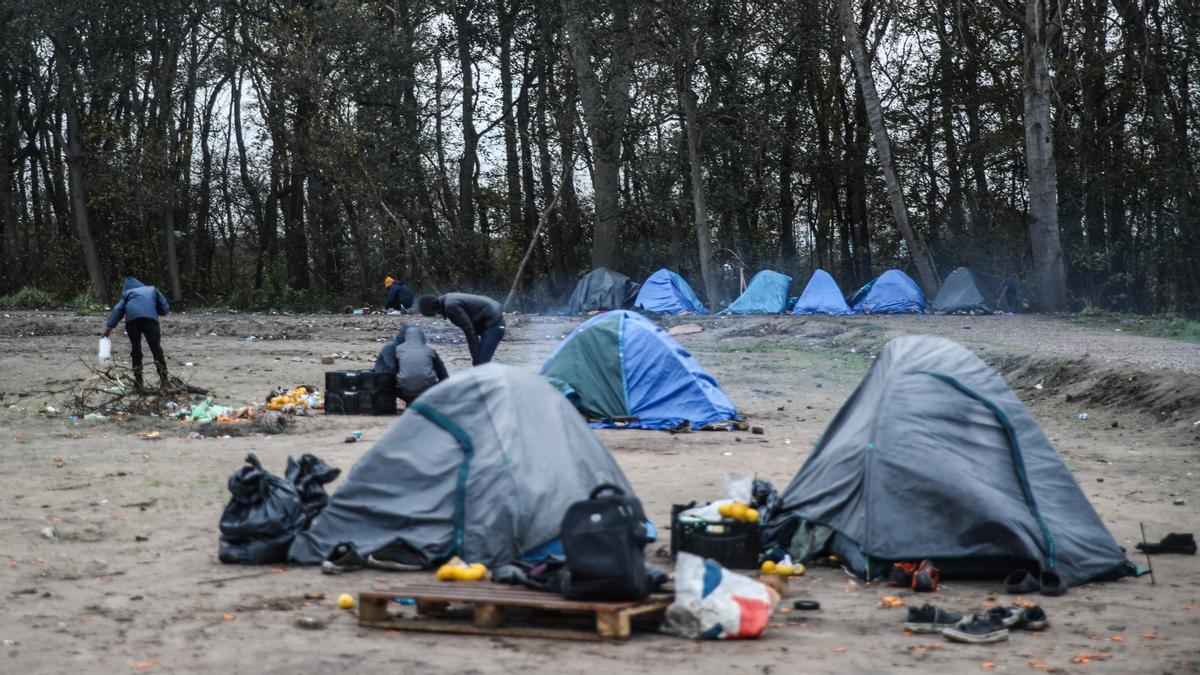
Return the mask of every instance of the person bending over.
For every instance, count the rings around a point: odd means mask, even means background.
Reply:
[[[445,366],[436,351],[426,345],[423,331],[417,326],[407,326],[402,330],[404,336],[394,349],[395,360],[397,365],[395,377],[398,397],[408,405],[431,387],[449,377]]]
[[[439,313],[463,331],[472,359],[472,365],[480,365],[490,362],[505,332],[506,327],[500,304],[492,299],[484,296],[462,293],[449,293],[441,296],[423,295],[417,300],[421,314],[432,317]]]
[[[168,375],[167,366],[161,344],[161,333],[158,317],[169,314],[169,304],[164,295],[154,286],[148,286],[133,277],[127,277],[124,283],[121,300],[114,306],[108,319],[103,334],[106,338],[124,317],[126,330],[131,343],[131,358],[137,390],[143,390],[143,354],[140,340],[144,337],[153,357],[159,378],[160,388],[166,388]]]

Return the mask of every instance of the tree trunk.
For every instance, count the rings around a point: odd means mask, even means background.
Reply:
[[[581,22],[584,11],[580,0],[565,0],[563,9],[564,19],[570,42],[570,52],[591,141],[594,166],[592,178],[596,217],[593,235],[592,268],[604,266],[613,267],[617,264],[621,230],[620,195],[620,156],[625,125],[631,106],[630,93],[633,71],[634,31],[630,21],[631,9],[628,0],[616,0],[611,4],[613,40],[606,91],[602,93],[600,80],[592,63],[592,51]]]
[[[474,188],[478,138],[474,122],[475,101],[474,62],[471,51],[473,25],[470,16],[475,4],[471,1],[455,5],[453,15],[456,32],[456,43],[462,82],[461,107],[461,130],[463,142],[463,149],[458,168],[458,208],[460,245],[463,251],[463,261],[468,271],[474,271],[479,263],[475,241],[474,223],[475,219]]]
[[[79,238],[91,284],[92,293],[95,299],[102,302],[107,300],[106,285],[90,223],[87,200],[87,188],[83,163],[83,148],[81,122],[75,93],[76,73],[60,40],[55,41],[61,101],[66,117],[66,140],[62,143],[66,151],[71,209],[76,231]]]
[[[709,225],[700,152],[700,125],[697,99],[692,83],[691,63],[684,65],[678,76],[679,95],[685,118],[685,129],[688,155],[689,171],[694,217],[695,232],[697,239],[700,269],[708,303],[715,310],[720,302],[719,288],[712,261],[711,244],[712,233]],[[683,38],[690,44],[690,33]]]
[[[933,264],[928,252],[917,238],[910,224],[903,194],[895,169],[890,142],[882,116],[882,107],[849,0],[838,0],[844,34],[862,92],[884,178],[891,207],[896,224],[916,265],[921,286],[928,297],[933,297],[939,287]]]
[[[1033,257],[1033,274],[1036,297],[1041,311],[1054,312],[1067,310],[1065,270],[1059,230],[1057,208],[1057,175],[1052,134],[1051,107],[1052,84],[1048,68],[1048,50],[1060,31],[1061,16],[1066,0],[1057,0],[1062,4],[1056,8],[1044,0],[1027,0],[1025,10],[1024,43],[1024,127],[1028,181],[1030,231]]]

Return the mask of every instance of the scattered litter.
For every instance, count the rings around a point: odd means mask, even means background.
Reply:
[[[280,386],[269,392],[266,398],[266,405],[268,409],[290,414],[305,415],[309,409],[324,409],[324,394],[312,385],[301,385],[288,390]]]
[[[194,363],[192,362],[185,362],[184,365],[186,367],[194,367]]]
[[[903,600],[894,596],[884,596],[877,605],[878,608],[894,608],[903,607],[905,604]]]
[[[107,416],[103,414],[99,413],[89,413],[84,415],[85,420],[95,421],[99,421],[106,420]]]
[[[249,342],[256,340],[256,336],[251,335],[251,336],[246,337],[244,341]]]
[[[1087,412],[1083,412],[1078,415],[1077,418],[1078,419],[1082,421],[1087,421],[1089,416]]]
[[[203,435],[195,431],[189,432],[188,439],[191,440],[203,440]]]
[[[733,453],[731,452],[725,452],[724,451],[723,456],[733,456]]]
[[[762,435],[765,433],[763,427],[755,426],[750,428],[751,434],[758,435]]]
[[[41,536],[46,539],[51,540],[57,540],[57,537],[54,528],[50,526],[48,526],[41,529]]]
[[[321,364],[326,365],[331,365],[335,363],[335,357],[331,356],[322,356],[320,360]]]
[[[313,617],[301,617],[296,620],[296,626],[303,629],[312,630],[320,630],[326,627],[325,623]]]
[[[1037,383],[1034,388],[1037,390],[1042,390],[1044,387],[1042,382]],[[994,668],[994,663],[993,666]]]
[[[1178,498],[1174,500],[1173,501],[1173,505],[1177,506],[1181,506],[1185,505],[1185,500],[1182,498]]]
[[[48,405],[45,408],[45,412],[48,414],[55,414],[59,411],[58,410],[52,406]]]
[[[145,440],[160,440],[164,437],[160,431],[153,431],[151,432],[143,431],[138,433],[139,437]]]
[[[344,442],[347,443],[354,443],[358,442],[359,439],[355,436],[354,435],[350,435],[345,438]]]

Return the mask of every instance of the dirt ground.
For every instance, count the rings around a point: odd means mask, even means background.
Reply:
[[[855,582],[838,569],[813,569],[792,585],[793,594],[821,601],[819,613],[779,611],[764,638],[753,642],[699,643],[650,633],[616,644],[388,632],[358,627],[353,613],[333,606],[338,593],[380,588],[427,575],[366,572],[331,578],[312,568],[228,567],[217,562],[217,522],[228,497],[225,481],[251,451],[280,474],[288,455],[312,452],[346,471],[393,420],[388,418],[317,416],[301,420],[284,433],[189,439],[189,426],[159,419],[91,422],[67,419],[62,390],[86,377],[102,319],[60,313],[9,313],[0,318],[0,503],[0,672],[382,672],[828,672],[915,670],[926,672],[1198,672],[1200,662],[1200,558],[1155,556],[1156,585],[1147,577],[1078,587],[1062,598],[1038,598],[1052,622],[1045,634],[1015,632],[1008,642],[982,647],[902,632],[904,609],[878,609],[881,597],[895,593],[909,606],[929,601],[956,611],[1008,600],[998,582],[952,582],[930,597]],[[663,536],[649,551],[665,550],[671,504],[720,496],[723,472],[754,473],[784,487],[888,337],[906,333],[936,333],[961,341],[1003,370],[1043,426],[1117,540],[1140,566],[1147,561],[1134,550],[1141,522],[1152,540],[1168,532],[1200,532],[1200,346],[1085,326],[1052,317],[955,317],[701,318],[703,331],[679,337],[763,434],[599,431],[629,477]],[[407,317],[192,314],[166,318],[163,339],[174,372],[215,392],[221,404],[257,403],[275,386],[322,382],[326,368],[368,368],[381,344]],[[514,315],[497,360],[535,370],[579,318]],[[452,372],[470,365],[460,337],[445,325],[423,321]],[[318,618],[326,627],[315,632],[296,627],[298,617]],[[141,440],[136,431],[160,430],[164,440]],[[364,444],[342,443],[353,430],[363,431]],[[319,356],[340,353],[336,366],[321,366]],[[122,359],[128,343],[116,334],[113,347]]]

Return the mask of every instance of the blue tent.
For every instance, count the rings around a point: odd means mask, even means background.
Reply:
[[[858,290],[849,300],[853,313],[886,314],[915,313],[922,314],[928,312],[928,304],[922,291],[908,275],[898,269],[892,269],[885,272]]]
[[[557,387],[587,416],[599,421],[599,426],[614,426],[616,422],[632,428],[651,429],[671,429],[687,422],[696,427],[730,421],[738,417],[733,404],[717,383],[673,338],[647,318],[633,312],[618,310],[596,316],[583,323],[562,342],[542,367],[541,373]]]
[[[676,273],[664,268],[655,272],[643,283],[635,301],[634,307],[651,313],[675,315],[682,314],[706,314],[707,310],[686,280]]]
[[[835,281],[825,270],[817,269],[813,274],[792,311],[793,315],[820,314],[842,315],[852,313]]]
[[[723,314],[730,313],[738,314],[759,313],[781,313],[785,311],[788,298],[787,292],[791,281],[791,277],[768,270],[763,270],[754,276],[744,292],[732,303],[719,313]]]

